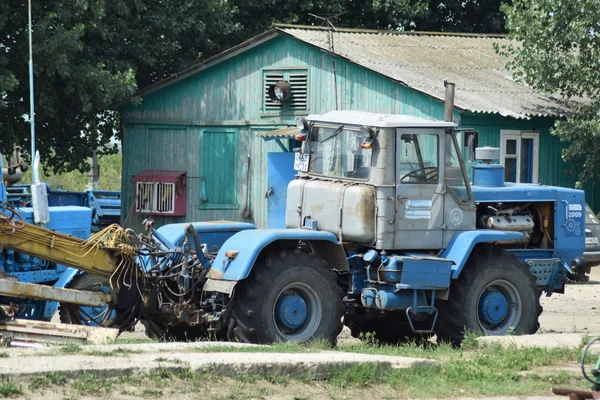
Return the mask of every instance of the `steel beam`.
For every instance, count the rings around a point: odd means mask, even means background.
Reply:
[[[5,296],[41,300],[46,300],[98,307],[104,307],[111,299],[111,295],[102,292],[86,291],[58,288],[51,286],[27,283],[6,279],[0,279],[0,295]]]
[[[91,246],[81,239],[30,224],[25,224],[12,232],[12,228],[5,219],[0,218],[0,247],[23,253],[59,264],[73,267],[94,274],[105,277],[110,277],[117,267],[120,259],[118,250],[98,246]],[[11,232],[10,235],[3,232]]]

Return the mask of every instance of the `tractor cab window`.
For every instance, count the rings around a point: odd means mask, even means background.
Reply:
[[[399,169],[400,182],[404,184],[438,184],[438,136],[430,134],[402,134],[400,137],[401,142],[400,146]]]
[[[459,147],[456,138],[453,134],[446,134],[446,142],[445,147],[446,151],[445,182],[448,188],[458,202],[460,204],[464,205],[470,203],[471,196],[470,195],[466,185],[464,169],[461,164],[461,159],[459,156]]]
[[[320,175],[353,179],[366,180],[369,178],[369,174],[372,154],[372,149],[361,148],[360,144],[364,139],[358,128],[354,129],[349,129],[342,125],[337,127],[323,127],[317,126],[313,127],[310,137],[310,151],[309,172]]]

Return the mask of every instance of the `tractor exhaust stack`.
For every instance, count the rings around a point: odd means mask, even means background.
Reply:
[[[445,91],[444,116],[444,121],[451,122],[453,121],[454,99],[455,95],[455,84],[449,82],[446,80],[444,81]]]

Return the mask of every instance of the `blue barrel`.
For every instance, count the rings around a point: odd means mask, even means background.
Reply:
[[[504,186],[504,166],[499,164],[477,164],[473,166],[473,186],[500,187]]]

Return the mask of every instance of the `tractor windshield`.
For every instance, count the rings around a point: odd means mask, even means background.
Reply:
[[[311,132],[309,172],[320,175],[365,180],[369,178],[372,150],[360,147],[363,138],[357,128],[347,128],[343,125],[335,127],[329,127],[314,126]]]

